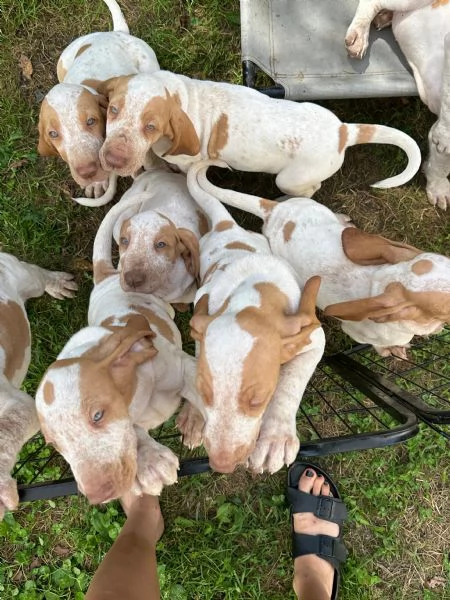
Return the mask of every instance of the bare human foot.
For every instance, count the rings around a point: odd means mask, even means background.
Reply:
[[[294,574],[293,587],[298,597],[307,600],[328,600],[332,597],[335,569],[328,561],[313,554],[296,557],[294,563]],[[339,536],[339,524],[318,518],[311,512],[293,513],[293,526],[296,533],[312,535],[327,535],[334,538]],[[298,487],[300,491],[317,496],[333,496],[329,484],[322,475],[317,474],[312,468],[307,468],[300,477]]]
[[[153,496],[146,494],[138,496],[130,492],[120,498],[121,505],[127,517],[127,523],[137,526],[141,532],[145,534],[146,538],[155,545],[162,535],[164,530],[164,521],[160,507],[158,496]]]

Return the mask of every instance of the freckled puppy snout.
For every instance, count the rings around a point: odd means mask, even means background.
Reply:
[[[131,288],[135,289],[141,286],[145,283],[146,277],[144,272],[140,270],[129,270],[124,275],[125,284]]]
[[[79,166],[75,169],[78,175],[79,175],[83,178],[87,179],[96,175],[99,165],[94,161],[87,163]]]
[[[124,151],[115,149],[108,149],[104,151],[103,156],[104,161],[107,167],[111,167],[117,169],[123,168],[127,165],[128,159]]]

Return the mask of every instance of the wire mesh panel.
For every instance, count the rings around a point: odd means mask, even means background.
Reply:
[[[299,410],[297,427],[301,443],[300,455],[305,456],[314,456],[346,451],[380,447],[400,442],[414,435],[418,429],[416,416],[401,404],[356,373],[351,373],[333,357],[329,357],[320,364],[306,390]],[[40,435],[32,439],[24,448],[13,474],[19,483],[19,493],[21,501],[49,498],[77,493],[77,487],[71,475],[69,467],[62,457],[44,442]],[[180,457],[180,476],[191,475],[209,470],[209,465],[203,447],[190,452],[183,444],[175,425],[175,417],[151,433],[152,437],[170,448]]]
[[[364,377],[369,378],[379,387],[406,405],[424,421],[450,439],[449,427],[438,427],[437,424],[450,424],[450,328],[447,327],[439,334],[426,338],[414,338],[407,359],[391,358],[384,358],[375,353],[369,346],[357,346],[340,357],[348,365]]]

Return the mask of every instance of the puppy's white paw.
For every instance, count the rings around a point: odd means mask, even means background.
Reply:
[[[6,511],[14,510],[18,507],[19,500],[16,481],[7,473],[0,477],[0,521],[2,520]]]
[[[247,464],[247,468],[256,473],[268,472],[272,474],[278,471],[285,465],[291,464],[296,458],[300,447],[300,443],[295,430],[291,432],[279,432],[268,435],[263,433],[258,439],[255,448],[249,458]]]
[[[440,178],[438,179],[428,180],[426,188],[427,198],[431,205],[436,206],[442,210],[446,210],[450,205],[450,181],[446,178]]]
[[[443,154],[450,154],[450,124],[440,119],[434,124],[431,130],[431,140],[435,147],[438,153]]]
[[[410,348],[410,344],[406,344],[405,346],[400,346],[382,347],[374,346],[375,351],[382,357],[393,357],[398,358],[404,360],[409,360],[407,349]]]
[[[360,26],[350,27],[345,38],[345,43],[348,55],[352,58],[362,59],[366,53],[368,47],[369,33],[369,27],[364,26]]]
[[[139,442],[137,452],[137,479],[143,493],[153,495],[160,495],[163,486],[171,485],[177,481],[179,465],[178,457],[168,448],[149,437],[145,442]]]
[[[176,420],[176,424],[183,437],[183,444],[192,449],[201,445],[203,440],[202,436],[205,423],[204,419],[198,409],[188,402],[185,402]]]
[[[74,280],[74,276],[68,273],[55,271],[50,271],[47,273],[48,277],[45,290],[48,294],[58,299],[73,298],[78,287]]]
[[[109,178],[99,182],[94,182],[85,187],[84,190],[85,196],[88,198],[97,198],[101,197],[105,193],[108,188],[109,182]]]

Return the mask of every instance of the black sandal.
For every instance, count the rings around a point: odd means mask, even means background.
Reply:
[[[295,462],[290,467],[288,471],[287,497],[291,508],[292,550],[293,558],[309,554],[314,554],[326,560],[334,567],[335,571],[331,600],[336,600],[339,588],[340,574],[340,564],[347,559],[347,552],[341,538],[341,531],[342,525],[347,515],[347,510],[334,483],[328,475],[319,467],[313,464]],[[337,538],[326,535],[312,535],[294,532],[293,523],[293,513],[311,512],[318,518],[339,524],[339,534]],[[307,468],[313,469],[318,475],[322,475],[330,487],[333,497],[320,495],[318,496],[298,490],[298,483],[301,476]]]

